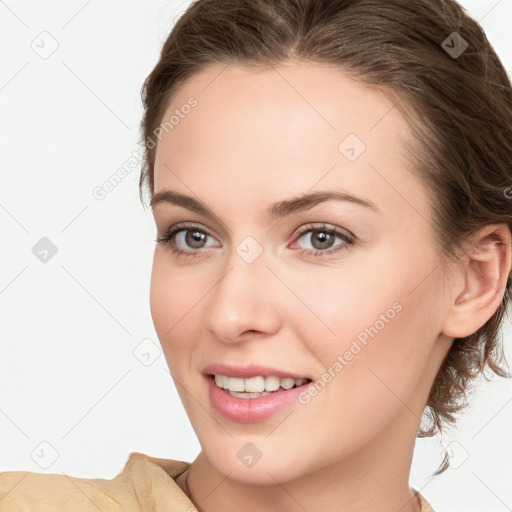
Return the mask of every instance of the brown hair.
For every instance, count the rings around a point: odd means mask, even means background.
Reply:
[[[468,235],[489,224],[506,223],[512,232],[512,89],[507,73],[479,24],[469,16],[457,2],[452,0],[200,0],[192,3],[176,24],[165,42],[158,62],[144,82],[142,96],[145,112],[141,125],[145,159],[140,178],[140,195],[145,184],[153,196],[153,177],[156,145],[152,138],[178,88],[195,73],[215,64],[258,66],[270,66],[297,59],[331,64],[366,84],[376,87],[395,101],[395,106],[407,117],[412,136],[407,147],[412,169],[427,187],[432,198],[433,225],[439,244],[438,251],[447,261],[456,259],[455,250],[464,249]],[[509,274],[502,302],[493,316],[471,336],[455,340],[434,381],[425,411],[431,422],[429,429],[419,429],[418,437],[431,436],[442,429],[443,423],[455,423],[455,414],[467,405],[467,392],[474,378],[488,368],[501,376],[509,376],[500,364],[505,362],[500,329],[512,292],[512,282]]]

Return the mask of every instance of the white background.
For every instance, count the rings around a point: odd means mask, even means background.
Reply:
[[[189,0],[165,2],[92,1],[40,2],[7,0],[0,3],[2,65],[0,96],[2,131],[0,206],[2,261],[0,268],[0,469],[67,474],[87,478],[112,478],[122,469],[130,452],[139,451],[153,456],[193,461],[200,447],[175,390],[153,328],[149,308],[149,283],[155,234],[150,211],[143,208],[138,197],[138,165],[101,201],[91,193],[137,153],[141,114],[140,87],[157,60],[160,49],[177,16],[190,4]],[[478,387],[471,407],[459,422],[458,430],[440,439],[418,440],[410,483],[424,493],[438,512],[458,511],[501,512],[512,510],[511,462],[512,458],[512,382],[497,378]],[[512,0],[466,0],[461,2],[482,25],[510,74],[512,67]],[[31,250],[42,237],[48,237],[59,251],[45,264]],[[454,468],[431,480],[440,461],[442,449],[450,443]],[[58,44],[57,50],[45,60],[32,48],[43,38],[46,50]],[[151,365],[145,366],[132,352],[150,352]],[[510,360],[512,337],[509,329],[506,344]]]

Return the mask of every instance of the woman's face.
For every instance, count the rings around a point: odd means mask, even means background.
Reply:
[[[421,183],[411,175],[402,146],[409,129],[391,100],[324,64],[292,63],[271,69],[214,67],[195,75],[181,88],[164,115],[163,123],[174,116],[157,145],[153,212],[160,238],[174,226],[183,229],[155,248],[151,287],[151,309],[155,327],[181,399],[206,456],[214,468],[240,482],[280,483],[352,457],[360,460],[399,452],[413,442],[432,382],[451,341],[441,333],[447,306],[431,222],[429,198]],[[266,367],[247,376],[288,375],[312,380],[297,391],[279,391],[261,398],[233,398],[216,386],[209,374],[217,373],[233,377],[252,364]],[[295,202],[299,197],[320,194],[341,194],[332,199]],[[260,385],[265,379],[233,380],[230,384]],[[191,197],[177,205],[166,192]],[[236,369],[210,369],[213,364],[226,364]],[[341,193],[358,199],[344,201]],[[197,202],[211,213],[193,207]]]

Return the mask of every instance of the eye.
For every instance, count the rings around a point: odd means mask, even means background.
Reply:
[[[308,240],[312,247],[299,250],[299,254],[311,257],[323,257],[339,251],[347,249],[355,243],[355,237],[349,233],[338,228],[324,224],[317,225],[307,224],[299,233],[296,242],[302,239]],[[172,227],[162,235],[156,238],[157,243],[169,246],[171,253],[177,257],[193,257],[200,256],[205,248],[212,247],[220,247],[219,243],[215,241],[209,245],[207,243],[208,239],[213,237],[208,231],[195,225],[181,223]],[[336,239],[339,239],[342,243],[335,245]]]
[[[177,256],[189,256],[194,257],[201,253],[200,249],[213,246],[220,246],[216,243],[206,245],[207,238],[214,238],[208,232],[193,225],[181,223],[174,226],[162,235],[156,238],[156,242],[170,247],[172,253]]]
[[[299,232],[297,241],[303,238],[311,244],[311,249],[303,249],[299,251],[301,255],[321,257],[347,249],[354,244],[355,237],[347,232],[341,230],[335,227],[324,224],[316,225],[308,224]],[[334,245],[336,239],[342,240],[341,244]]]

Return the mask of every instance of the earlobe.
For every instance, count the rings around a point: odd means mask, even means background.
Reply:
[[[471,335],[487,322],[497,310],[503,298],[507,281],[511,271],[512,261],[511,233],[506,224],[487,226],[481,230],[469,240],[468,248],[464,252],[465,265],[460,267],[461,279],[456,281],[463,283],[454,292],[455,297],[445,320],[442,332],[449,337],[462,338]]]

